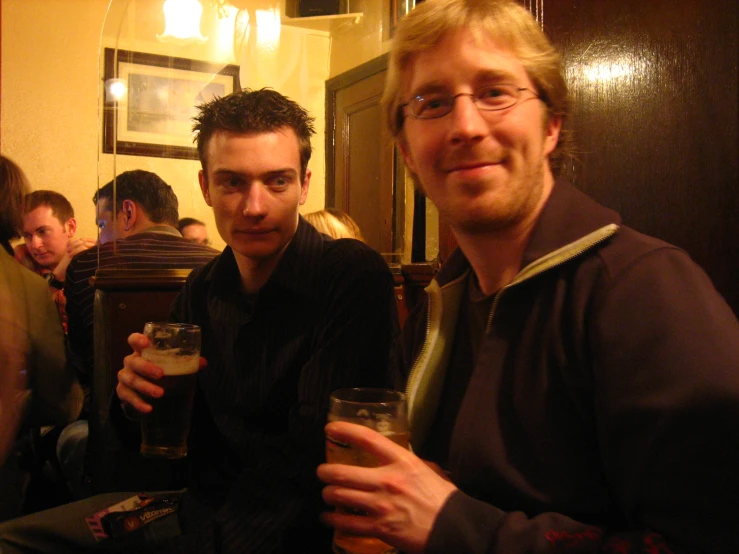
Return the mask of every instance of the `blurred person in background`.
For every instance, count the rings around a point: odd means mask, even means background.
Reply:
[[[347,213],[331,208],[305,214],[304,218],[320,232],[329,236],[335,239],[346,238],[352,238],[364,242],[360,229],[354,220]]]
[[[17,263],[12,256],[11,240],[19,237],[23,221],[22,216],[23,198],[28,188],[25,176],[20,168],[8,158],[0,156],[0,284],[0,379],[0,464],[5,463],[0,470],[0,520],[18,515],[28,477],[20,470],[16,455],[6,460],[20,431],[52,425],[61,426],[74,420],[81,410],[83,395],[73,371],[65,365],[64,337],[58,312],[50,296],[47,283],[43,278]]]
[[[201,245],[210,246],[211,242],[207,233],[207,228],[204,222],[190,217],[186,217],[179,220],[178,224],[178,228],[183,237],[191,241]]]

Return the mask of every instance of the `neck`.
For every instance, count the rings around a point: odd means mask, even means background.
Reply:
[[[451,227],[460,248],[464,253],[477,277],[482,292],[486,295],[493,294],[513,281],[520,270],[524,252],[543,208],[550,195],[552,187],[548,185],[537,204],[525,218],[507,227],[472,233],[463,229]]]
[[[248,294],[255,294],[264,286],[271,276],[278,264],[287,246],[287,244],[279,253],[267,258],[254,259],[241,255],[234,251],[234,254],[241,278],[242,290]]]

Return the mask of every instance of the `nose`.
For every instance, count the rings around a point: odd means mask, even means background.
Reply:
[[[246,217],[260,217],[265,215],[267,206],[266,202],[267,198],[266,185],[260,182],[253,182],[248,187],[245,195],[243,212]]]
[[[472,141],[480,140],[488,130],[489,126],[483,115],[474,103],[471,95],[458,95],[455,99],[450,115],[449,113],[451,129],[451,140],[455,142]]]
[[[37,235],[33,235],[31,239],[31,247],[35,249],[36,249],[40,248],[43,244],[43,242],[41,238]]]

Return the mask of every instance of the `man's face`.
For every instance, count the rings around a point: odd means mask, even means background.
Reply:
[[[23,236],[26,246],[38,265],[53,270],[65,255],[70,238],[74,235],[75,229],[74,217],[64,223],[60,222],[53,214],[52,208],[48,206],[39,206],[23,216]]]
[[[200,172],[200,184],[206,203],[213,208],[219,235],[232,248],[239,264],[262,265],[278,260],[297,229],[299,206],[305,203],[309,187],[310,171],[301,183],[300,157],[297,137],[292,129],[285,128],[274,132],[251,134],[237,134],[221,131],[214,133],[206,146],[207,176]]]
[[[472,233],[509,229],[535,217],[551,191],[553,180],[547,157],[556,146],[560,125],[559,119],[545,124],[546,105],[525,90],[518,104],[501,111],[479,111],[469,96],[457,97],[452,112],[438,119],[419,120],[407,115],[404,124],[404,141],[401,147],[407,166],[417,176],[425,193],[437,207],[444,218],[455,230]],[[486,38],[478,41],[470,34],[460,32],[448,35],[433,48],[417,55],[407,70],[403,101],[423,93],[442,92],[453,95],[464,93],[471,94],[483,86],[493,84],[510,84],[536,91],[523,66],[515,55]]]
[[[124,223],[120,212],[114,223],[113,218],[112,204],[109,198],[100,198],[97,203],[97,225],[99,229],[99,243],[104,244],[124,237]]]
[[[182,228],[181,233],[184,238],[201,245],[211,245],[207,235],[207,230],[204,225],[196,224],[192,224]]]

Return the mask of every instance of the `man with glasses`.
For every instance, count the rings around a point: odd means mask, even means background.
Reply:
[[[334,440],[368,450],[381,461],[376,470],[327,463],[318,467],[326,502],[346,509],[324,515],[325,522],[341,530],[380,538],[405,553],[528,552],[739,552],[739,538],[734,530],[739,453],[739,322],[701,269],[682,250],[622,225],[618,214],[599,205],[556,175],[566,151],[567,92],[558,55],[528,12],[512,0],[427,0],[402,19],[393,41],[384,100],[388,124],[417,183],[451,227],[459,245],[428,288],[425,307],[407,319],[397,364],[407,384],[412,454],[368,428],[335,421],[325,429]]]

